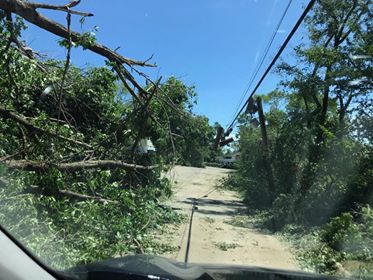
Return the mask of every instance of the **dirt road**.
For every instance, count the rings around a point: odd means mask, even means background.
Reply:
[[[174,185],[174,195],[170,205],[182,213],[188,215],[187,221],[180,226],[170,229],[160,237],[160,241],[179,248],[177,252],[164,256],[179,261],[184,261],[185,257],[189,227],[189,220],[194,199],[198,198],[198,208],[195,212],[193,218],[189,256],[189,263],[214,263],[244,265],[293,270],[298,270],[292,255],[286,247],[274,236],[268,233],[261,232],[252,228],[242,227],[233,222],[243,216],[244,206],[239,198],[234,192],[214,189],[220,179],[232,171],[225,169],[208,167],[203,169],[177,166],[168,175]]]

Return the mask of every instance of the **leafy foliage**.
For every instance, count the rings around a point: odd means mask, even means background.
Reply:
[[[268,151],[262,142],[262,135],[260,129],[252,126],[251,121],[254,116],[241,115],[239,135],[241,158],[238,171],[225,182],[231,188],[239,190],[243,195],[250,212],[261,210],[266,213],[261,222],[274,230],[286,229],[291,225],[305,229],[323,228],[314,232],[317,237],[315,242],[308,240],[315,248],[305,250],[304,258],[308,258],[320,272],[334,272],[338,270],[336,264],[348,260],[371,261],[370,252],[372,248],[369,226],[370,208],[373,202],[372,197],[372,152],[371,125],[372,83],[370,74],[372,67],[371,31],[371,15],[369,9],[369,1],[327,1],[319,0],[306,22],[308,30],[308,42],[295,47],[294,52],[297,63],[293,65],[283,63],[276,69],[283,78],[279,88],[262,97],[265,103],[267,128],[269,142]],[[269,174],[273,174],[274,190],[271,189],[271,183]]]
[[[207,117],[193,114],[192,110],[195,103],[196,93],[193,86],[187,86],[172,76],[164,83],[160,86],[160,90],[167,98],[168,102],[172,102],[173,106],[166,106],[158,101],[154,101],[152,107],[155,113],[161,122],[166,122],[169,126],[169,132],[158,128],[150,131],[150,136],[162,156],[169,162],[175,161],[180,164],[198,167],[203,167],[205,162],[210,156],[214,134],[214,130],[209,124]],[[170,133],[175,137],[170,137],[166,133]]]
[[[51,266],[61,269],[110,257],[139,253],[157,254],[174,248],[156,243],[149,233],[160,229],[165,223],[178,223],[182,218],[171,209],[162,205],[163,200],[171,195],[171,186],[167,179],[161,176],[172,158],[168,146],[172,140],[165,124],[169,124],[171,131],[181,135],[180,140],[175,141],[175,150],[180,162],[202,166],[206,152],[206,147],[211,131],[207,118],[191,114],[192,100],[196,95],[193,89],[172,78],[160,86],[171,102],[163,103],[159,97],[153,99],[149,107],[150,114],[144,112],[135,99],[128,98],[128,92],[118,86],[118,79],[109,63],[104,67],[93,67],[82,69],[71,66],[66,69],[64,62],[26,56],[14,41],[26,27],[19,17],[13,24],[4,13],[0,13],[0,164],[0,201],[0,224],[4,226],[22,242]],[[107,159],[155,167],[147,170],[105,167],[91,168],[76,168],[72,170],[58,170],[55,165],[71,162],[102,161]],[[146,137],[153,139],[159,151],[156,155],[136,153],[138,140]],[[8,160],[20,162],[38,162],[44,164],[44,168],[37,170],[20,170],[8,168]],[[91,33],[84,33],[79,44],[86,48],[96,41]],[[187,118],[183,118],[169,108],[175,105]],[[61,46],[66,46],[66,41],[60,41]]]
[[[0,222],[18,239],[26,245],[47,263],[61,269],[81,263],[87,263],[114,256],[124,255],[134,252],[140,253],[145,252],[154,254],[171,249],[159,247],[146,233],[150,230],[155,230],[163,224],[171,222],[179,222],[181,218],[170,209],[162,207],[154,200],[154,190],[147,188],[143,188],[136,190],[122,189],[110,182],[110,174],[103,170],[96,180],[88,183],[93,185],[98,184],[112,197],[117,196],[117,202],[98,203],[92,200],[73,201],[69,199],[43,195],[35,195],[25,192],[25,188],[21,182],[30,174],[20,174],[5,187],[0,189],[1,207]],[[83,181],[76,184],[84,185]]]

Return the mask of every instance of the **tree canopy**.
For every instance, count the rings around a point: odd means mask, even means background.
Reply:
[[[341,1],[319,0],[306,21],[308,39],[294,48],[293,53],[297,63],[282,62],[275,71],[283,77],[278,88],[263,97],[268,109],[265,115],[268,134],[268,152],[263,142],[263,135],[260,128],[253,127],[250,121],[255,116],[245,115],[240,118],[239,140],[241,155],[238,172],[231,176],[227,185],[242,190],[250,210],[267,210],[270,217],[268,221],[270,228],[277,230],[289,225],[294,224],[310,227],[323,225],[332,219],[326,230],[335,243],[342,233],[342,223],[350,221],[351,228],[362,219],[367,219],[366,207],[371,207],[373,202],[373,156],[371,132],[373,91],[372,76],[372,26],[370,1],[361,0],[351,1]],[[334,262],[330,260],[332,254],[317,260],[325,266],[320,267],[321,272],[336,269],[336,262],[347,258],[344,249],[336,247],[329,239],[330,251],[337,250]],[[355,251],[350,248],[350,258],[359,258],[359,250],[373,233],[364,227],[365,238],[359,239],[354,235],[350,236],[354,243]],[[353,213],[354,218],[346,217],[346,212]]]
[[[0,207],[0,224],[8,228],[16,237],[49,263],[59,268],[132,252],[139,253],[170,250],[167,246],[160,246],[147,236],[148,231],[170,221],[180,221],[180,217],[168,207],[161,205],[161,200],[171,194],[170,183],[162,176],[172,162],[198,166],[203,166],[212,136],[212,130],[206,117],[196,115],[191,111],[197,95],[193,88],[172,77],[166,80],[151,81],[139,68],[154,66],[148,62],[130,59],[98,43],[92,35],[75,33],[70,26],[71,16],[87,17],[92,15],[74,10],[77,3],[72,6],[56,6],[15,0],[11,1],[0,1]],[[62,61],[40,56],[22,41],[22,33],[26,26],[24,19],[44,29],[61,37],[60,46],[67,49],[67,59]],[[81,69],[71,64],[70,55],[76,46],[103,56],[106,60],[106,66]],[[67,14],[67,27],[62,26],[38,12],[42,9],[53,9]],[[138,147],[141,139],[152,139],[157,153],[140,153]],[[129,71],[134,71],[147,82],[143,86]],[[43,244],[55,244],[51,247],[45,248]]]

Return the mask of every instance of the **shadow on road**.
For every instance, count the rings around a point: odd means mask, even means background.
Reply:
[[[199,208],[196,212],[201,214],[208,215],[217,215],[228,216],[232,216],[237,215],[237,210],[225,210],[221,211],[211,210],[203,209]]]
[[[188,198],[180,202],[188,205],[192,205],[195,201],[198,208],[197,213],[207,215],[233,216],[239,214],[245,208],[244,204],[238,201],[234,200],[223,200],[215,199],[201,198],[196,200],[195,198],[188,197]]]
[[[244,207],[244,205],[243,203],[236,200],[224,200],[210,199],[202,198],[197,200],[198,201],[198,205],[203,206],[207,206],[220,205],[230,207]],[[193,203],[195,199],[190,197],[185,200],[180,202],[188,204],[193,204]]]

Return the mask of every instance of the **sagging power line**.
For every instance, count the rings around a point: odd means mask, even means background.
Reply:
[[[281,55],[283,51],[305,18],[313,6],[316,1],[317,0],[310,0],[310,1],[302,14],[299,18],[291,31],[280,48],[270,64],[255,87],[252,91],[248,98],[234,118],[233,120],[228,127],[228,129],[233,128],[235,124],[235,123],[238,118],[250,101],[250,100],[253,96],[264,80]]]
[[[268,42],[264,52],[260,59],[260,60],[256,67],[255,67],[253,72],[250,78],[248,85],[244,91],[236,109],[233,115],[234,118],[235,114],[239,111],[241,105],[245,98],[247,93],[251,87],[257,76],[265,60],[272,45],[281,25],[287,13],[292,2],[292,0],[289,0],[287,6],[286,6],[284,11],[281,16],[279,21],[276,26],[274,31],[269,41]]]

